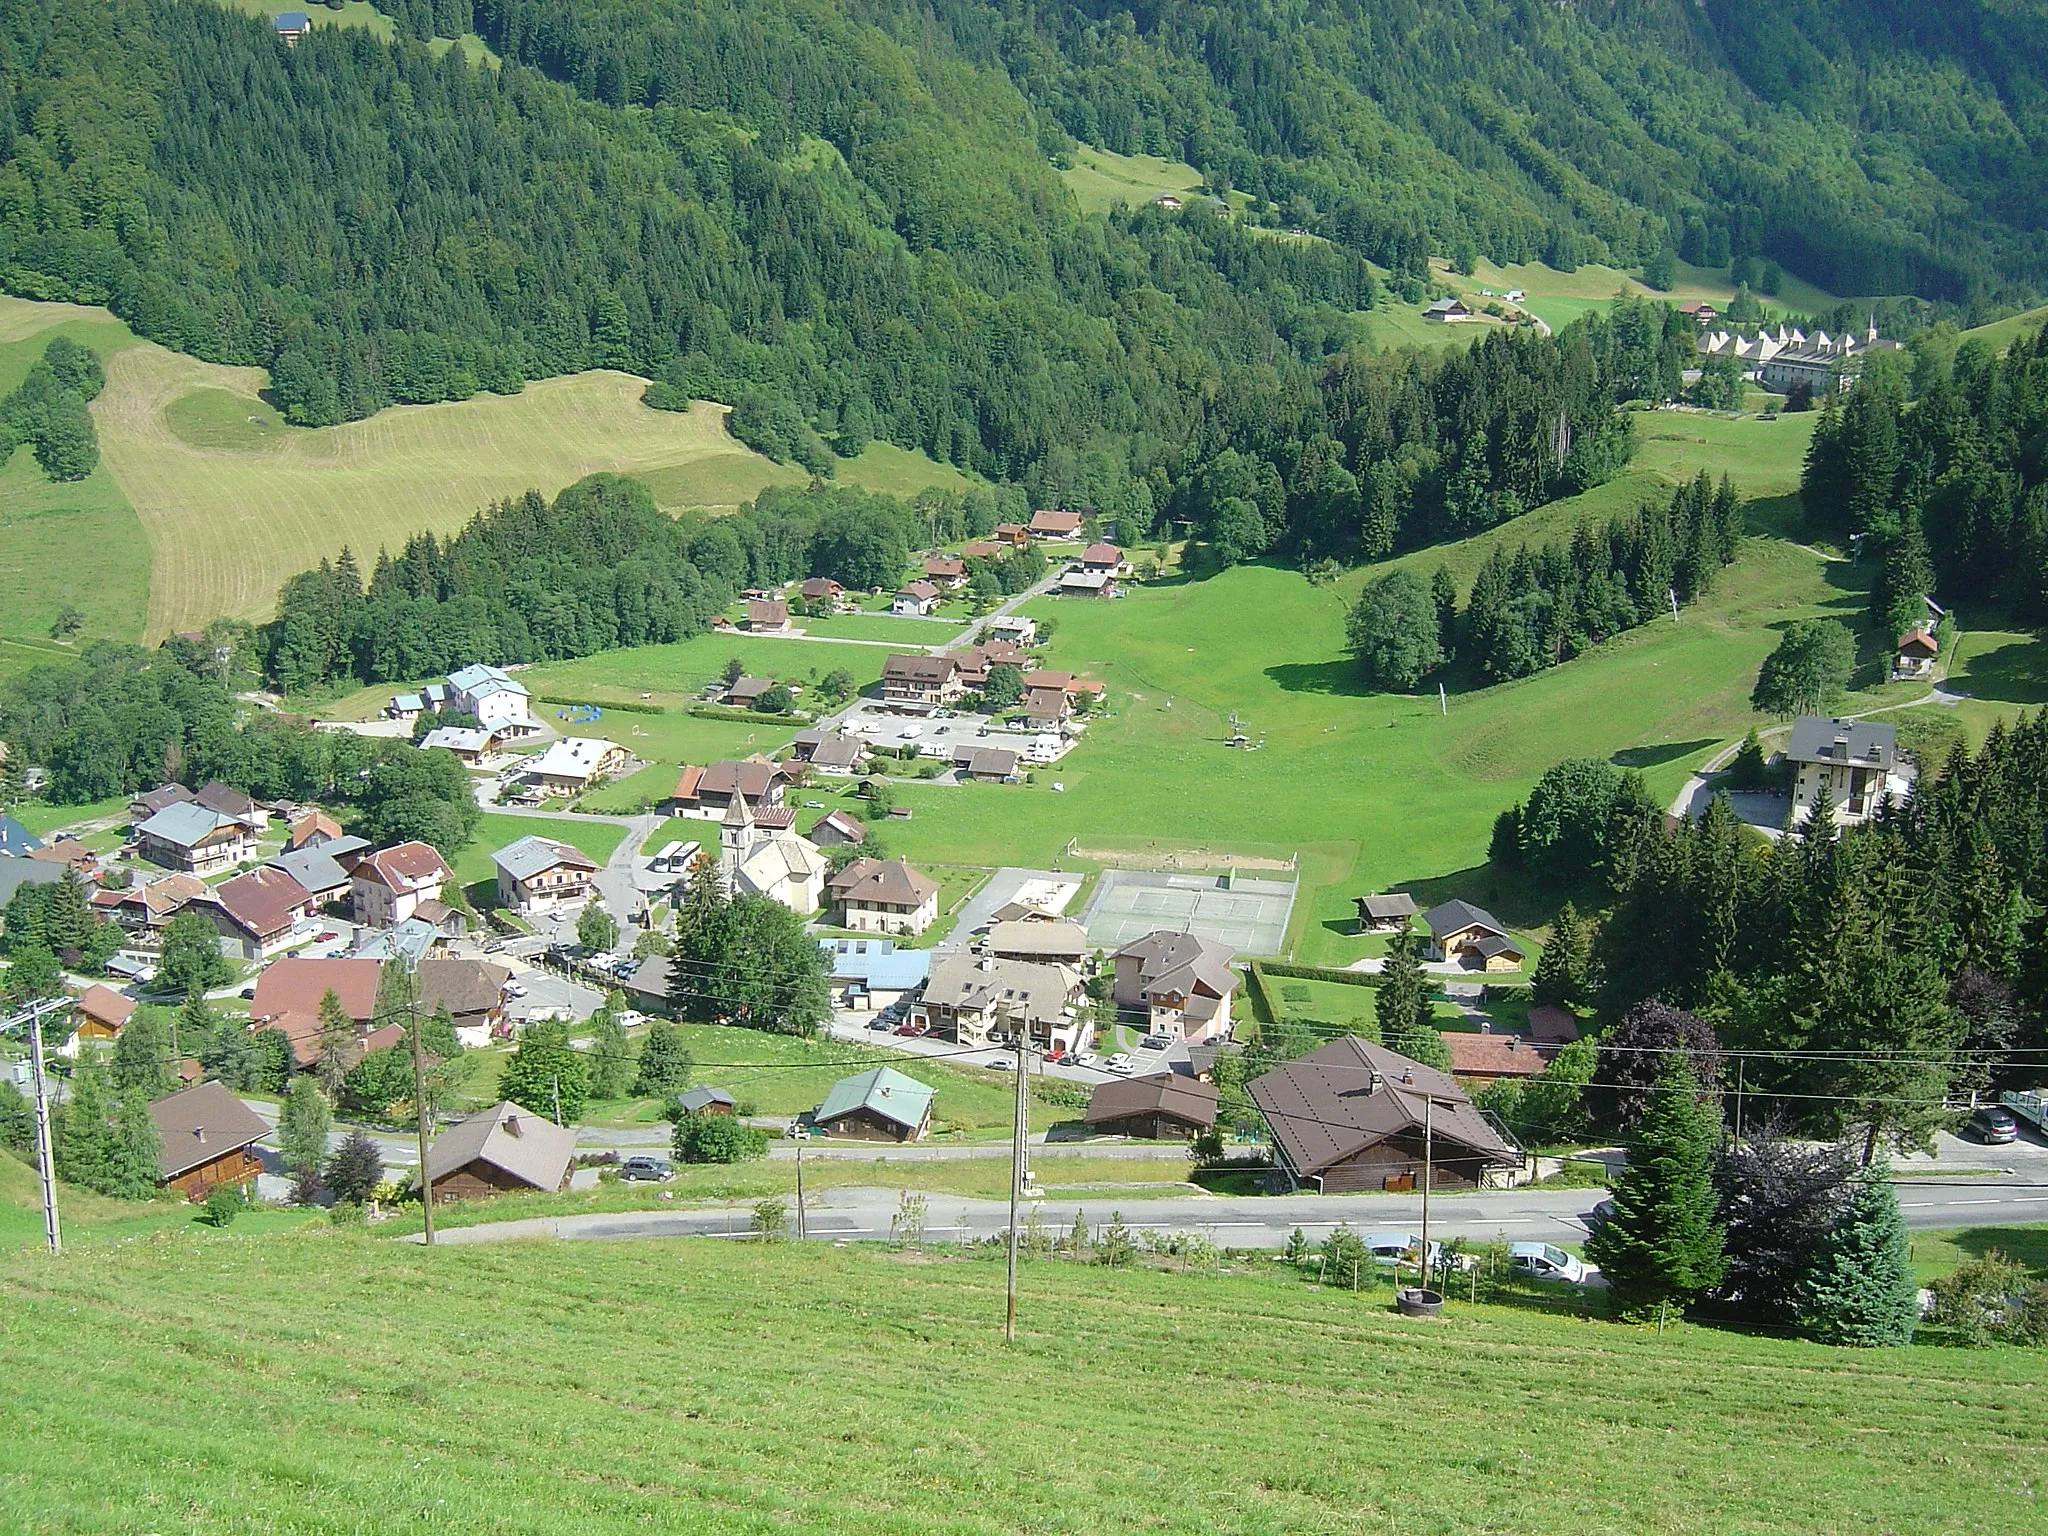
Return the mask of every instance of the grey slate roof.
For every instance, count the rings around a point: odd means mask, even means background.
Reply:
[[[1845,720],[1802,715],[1795,720],[1787,753],[1792,762],[1821,762],[1889,770],[1894,763],[1896,748],[1896,728],[1889,723]]]
[[[362,845],[362,839],[337,839],[326,843],[278,855],[266,861],[266,866],[290,874],[308,893],[323,897],[344,891],[349,887],[350,877],[335,857],[335,850],[340,843],[352,841]]]
[[[0,856],[0,907],[22,886],[28,884],[55,884],[62,877],[64,866],[22,857]]]
[[[530,834],[496,852],[492,857],[496,867],[516,880],[525,880],[559,863],[594,871],[598,867],[594,861],[573,846]]]
[[[1424,920],[1433,935],[1441,936],[1475,926],[1484,927],[1504,937],[1509,930],[1490,913],[1460,899],[1454,899],[1431,909],[1424,916]]]
[[[698,1086],[686,1090],[676,1095],[675,1101],[679,1108],[688,1113],[698,1113],[713,1104],[721,1104],[729,1108],[736,1108],[736,1101],[733,1095],[721,1088],[706,1086]]]
[[[137,832],[176,846],[188,848],[195,846],[224,827],[243,825],[236,818],[207,808],[194,801],[183,801],[169,806],[151,816],[137,828]]]
[[[576,1133],[508,1100],[490,1110],[476,1114],[442,1134],[427,1151],[426,1167],[429,1178],[441,1179],[480,1159],[539,1190],[559,1189],[574,1154]]]
[[[27,831],[23,825],[12,818],[0,816],[0,856],[23,856],[43,846],[42,842]]]

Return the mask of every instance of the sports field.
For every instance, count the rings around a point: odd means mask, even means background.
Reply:
[[[1082,919],[1091,947],[1112,952],[1158,929],[1182,930],[1224,945],[1245,956],[1277,955],[1283,947],[1297,888],[1292,881],[1109,868],[1101,874]]]
[[[288,1536],[409,1528],[447,1533],[747,1532],[1114,1533],[1629,1533],[1881,1531],[2008,1535],[2023,1519],[2048,1443],[2037,1412],[2038,1352],[1844,1351],[1682,1327],[1661,1336],[1503,1306],[1454,1304],[1434,1323],[1392,1317],[1384,1288],[1359,1296],[1232,1263],[1223,1275],[1025,1263],[1017,1346],[1003,1348],[1001,1259],[712,1240],[422,1248],[320,1227],[254,1236],[238,1224],[223,1234],[190,1227],[142,1243],[85,1243],[56,1263],[28,1251],[1,1256],[0,1523],[11,1529],[97,1533],[233,1531]]]

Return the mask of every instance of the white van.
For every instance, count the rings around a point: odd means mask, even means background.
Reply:
[[[1510,1266],[1518,1273],[1532,1278],[1564,1281],[1576,1285],[1585,1282],[1587,1268],[1581,1260],[1554,1245],[1538,1242],[1514,1242],[1509,1245]]]

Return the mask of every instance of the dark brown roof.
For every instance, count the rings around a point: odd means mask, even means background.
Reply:
[[[263,939],[286,930],[298,917],[313,898],[300,882],[281,869],[263,866],[232,878],[214,889],[213,896],[221,909],[250,935]]]
[[[914,910],[938,890],[938,884],[902,860],[854,859],[828,882],[828,890],[839,900],[856,900]]]
[[[159,1178],[164,1181],[259,1141],[270,1132],[268,1124],[219,1081],[203,1083],[152,1102],[148,1108],[160,1142]]]
[[[786,602],[779,599],[769,600],[750,600],[747,609],[749,624],[758,627],[773,627],[787,624],[789,616]]]
[[[93,1020],[117,1032],[126,1024],[137,1006],[135,1001],[101,984],[88,986],[79,996],[74,1005],[75,1012]]]
[[[924,684],[943,684],[951,679],[958,665],[952,657],[942,656],[897,654],[890,656],[884,666],[883,681],[909,681]]]
[[[261,1021],[292,1013],[316,1016],[324,993],[333,989],[351,1019],[362,1021],[374,1016],[381,961],[361,958],[315,958],[288,956],[273,962],[259,977],[250,1009],[251,1021]]]
[[[492,1109],[472,1116],[442,1134],[428,1149],[425,1169],[429,1178],[440,1180],[479,1160],[541,1191],[559,1189],[574,1155],[576,1133],[506,1100]]]
[[[1389,892],[1381,894],[1371,894],[1356,898],[1355,903],[1361,915],[1376,920],[1408,919],[1416,914],[1418,907],[1412,896],[1405,892]]]
[[[1092,1125],[1139,1115],[1164,1114],[1206,1130],[1217,1122],[1219,1093],[1215,1085],[1170,1072],[1105,1082],[1093,1091],[1083,1120]]]
[[[135,796],[133,803],[138,820],[145,819],[170,805],[193,800],[195,795],[188,787],[177,783],[169,783]]]
[[[751,758],[738,761],[729,760],[711,764],[704,770],[697,789],[698,796],[718,794],[729,796],[737,791],[750,800],[759,799],[775,785],[788,782],[789,774],[781,765],[762,759]]]
[[[1555,1005],[1535,1005],[1528,1010],[1529,1035],[1532,1039],[1541,1043],[1563,1044],[1578,1040],[1580,1033],[1577,1019],[1569,1010]]]
[[[1038,533],[1069,533],[1079,530],[1083,521],[1081,513],[1072,511],[1043,509],[1034,512],[1030,524],[1030,531]]]
[[[1291,1166],[1302,1176],[1312,1176],[1395,1134],[1419,1131],[1424,1124],[1426,1100],[1435,1100],[1430,1116],[1434,1139],[1503,1162],[1515,1160],[1515,1151],[1478,1113],[1451,1076],[1357,1037],[1347,1036],[1252,1080],[1247,1088]]]
[[[816,577],[805,580],[800,587],[800,595],[809,599],[827,598],[835,596],[843,591],[841,584],[830,578]]]
[[[908,595],[923,601],[937,598],[940,594],[939,589],[930,582],[920,579],[905,583],[898,591],[898,596]]]
[[[961,558],[953,556],[933,556],[926,559],[923,566],[926,576],[949,579],[956,578],[964,574],[964,563]]]
[[[452,1015],[487,1013],[499,1006],[512,973],[505,967],[472,959],[451,957],[430,957],[419,960],[417,968],[421,1011],[428,1014],[445,1005]]]
[[[268,815],[248,794],[217,780],[210,780],[192,798],[207,808],[249,823],[260,826],[268,820]]]

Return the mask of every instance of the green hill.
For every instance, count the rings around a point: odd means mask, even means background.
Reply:
[[[1684,1328],[1658,1334],[1483,1305],[1419,1324],[1390,1316],[1385,1295],[1324,1291],[1234,1262],[1223,1276],[1026,1264],[1018,1345],[1003,1348],[1000,1260],[703,1241],[422,1249],[321,1230],[249,1240],[234,1229],[0,1260],[7,1328],[0,1335],[0,1522],[18,1530],[319,1532],[429,1528],[439,1532],[939,1532],[1586,1532],[2010,1531],[2048,1445],[2037,1415],[2016,1408],[2039,1384],[2034,1351],[1847,1351]]]

